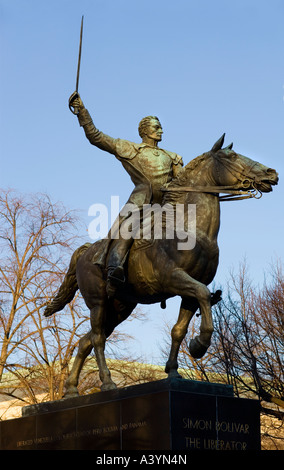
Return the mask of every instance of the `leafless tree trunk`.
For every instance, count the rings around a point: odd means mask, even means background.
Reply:
[[[75,241],[76,226],[79,222],[73,213],[69,213],[59,204],[52,204],[47,195],[35,195],[28,197],[20,197],[12,191],[0,191],[0,363],[0,382],[5,370],[11,372],[22,382],[29,394],[31,401],[35,400],[33,387],[35,382],[39,383],[39,368],[41,372],[41,381],[44,376],[51,400],[62,395],[64,380],[80,330],[87,318],[76,300],[70,305],[68,313],[48,321],[42,315],[42,309],[61,281],[72,251],[72,246]]]

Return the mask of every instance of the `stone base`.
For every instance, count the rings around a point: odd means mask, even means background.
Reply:
[[[224,385],[180,379],[167,379],[163,380],[85,396],[70,398],[24,407],[22,413],[24,417],[0,422],[0,450],[161,450],[260,450],[260,410],[258,401],[254,400],[234,398],[232,387]]]

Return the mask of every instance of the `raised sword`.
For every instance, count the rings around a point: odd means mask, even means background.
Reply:
[[[81,60],[82,44],[83,30],[83,23],[84,17],[83,15],[81,21],[80,38],[79,47],[78,62],[77,67],[76,86],[75,91],[72,95],[69,100],[69,107],[72,113],[76,115],[80,112],[77,106],[72,105],[73,100],[77,97],[78,93],[79,83],[80,70]]]

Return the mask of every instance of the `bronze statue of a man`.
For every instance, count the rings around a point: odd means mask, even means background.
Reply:
[[[138,131],[142,141],[141,143],[134,143],[127,140],[113,138],[100,131],[96,128],[88,111],[85,107],[78,93],[74,92],[69,99],[69,106],[76,107],[79,124],[83,127],[86,136],[91,143],[99,148],[112,154],[121,162],[123,166],[130,176],[135,187],[126,203],[137,205],[142,210],[143,204],[162,203],[162,196],[161,187],[176,177],[183,165],[182,158],[175,153],[167,151],[158,147],[158,143],[162,140],[162,128],[159,119],[155,116],[149,116],[142,119],[139,125]],[[115,287],[125,280],[124,276],[123,263],[133,241],[132,239],[124,239],[120,236],[118,239],[112,240],[107,265],[107,291],[109,296],[114,295]]]

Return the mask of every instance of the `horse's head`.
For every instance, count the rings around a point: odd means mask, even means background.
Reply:
[[[210,152],[213,158],[212,172],[212,176],[218,186],[227,186],[237,190],[257,190],[263,192],[268,192],[272,191],[272,186],[278,184],[278,175],[275,170],[237,153],[232,149],[233,143],[226,147],[222,148],[224,141],[225,133],[213,146]]]
[[[187,164],[180,172],[178,176],[167,185],[163,190],[165,193],[163,201],[171,203],[175,202],[185,195],[196,193],[213,193],[217,194],[224,193],[230,196],[221,196],[219,200],[225,200],[242,199],[250,197],[255,197],[259,198],[258,193],[267,192],[272,191],[272,186],[278,184],[278,175],[275,170],[249,158],[236,153],[232,148],[233,144],[223,148],[225,133],[213,146],[209,152],[204,153]]]

